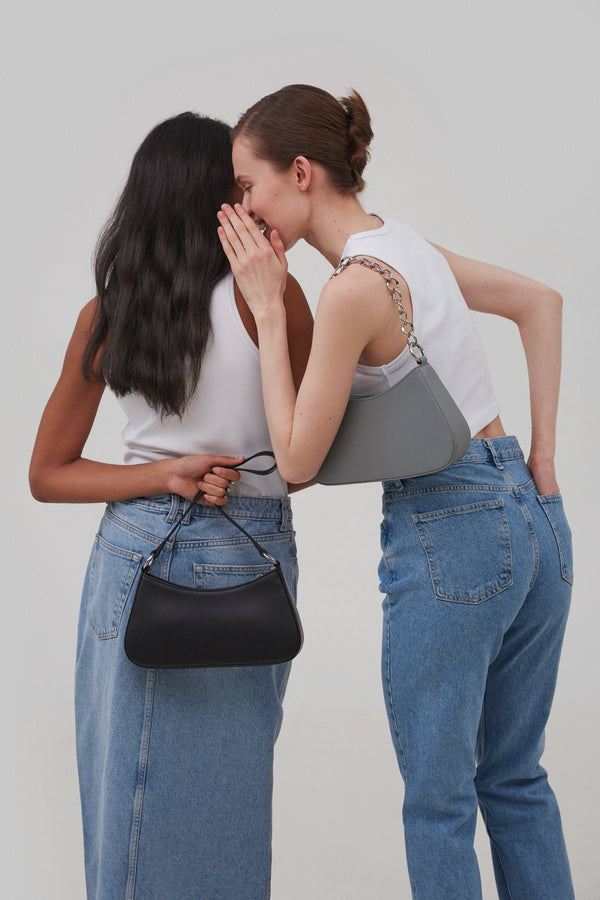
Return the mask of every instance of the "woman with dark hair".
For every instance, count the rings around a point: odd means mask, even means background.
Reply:
[[[76,729],[88,896],[94,900],[192,898],[256,900],[269,897],[273,746],[280,727],[289,664],[238,668],[159,670],[137,668],[124,654],[123,637],[142,564],[200,488],[206,492],[161,554],[158,575],[183,585],[217,588],[244,582],[263,572],[255,550],[213,507],[227,502],[235,519],[280,561],[289,583],[296,589],[297,563],[287,485],[277,472],[261,477],[227,468],[270,445],[261,392],[256,326],[236,285],[214,228],[214,212],[224,200],[240,196],[233,179],[230,129],[224,123],[187,112],[155,126],[137,150],[124,191],[99,241],[95,267],[97,296],[81,310],[57,385],[44,411],[31,461],[30,486],[36,499],[53,502],[108,502],[88,565],[80,613],[76,668]],[[127,416],[125,465],[110,465],[81,457],[106,384],[118,398]],[[299,384],[310,346],[312,317],[297,283],[288,277],[284,291],[294,375]]]
[[[233,167],[244,196],[243,205],[222,207],[219,234],[237,280],[258,324],[264,403],[279,471],[291,482],[309,480],[318,473],[340,425],[349,396],[375,396],[398,382],[418,364],[411,353],[413,327],[431,362],[468,422],[473,440],[463,458],[438,473],[383,483],[382,559],[379,572],[384,599],[383,682],[391,732],[405,785],[404,818],[406,849],[413,896],[430,900],[476,900],[482,893],[473,843],[478,804],[490,836],[498,893],[503,900],[571,900],[573,892],[558,807],[540,760],[571,594],[572,562],[570,534],[554,472],[555,431],[560,368],[561,297],[554,291],[526,277],[438,249],[401,222],[364,211],[358,199],[372,133],[367,107],[356,92],[340,101],[316,87],[294,84],[266,97],[247,110],[234,130]],[[505,435],[483,352],[468,308],[511,318],[519,327],[528,365],[532,422],[532,444],[527,466],[515,437]],[[281,296],[286,277],[285,251],[303,237],[336,269],[320,296],[309,362],[299,390],[292,379]],[[390,284],[408,315],[404,322],[391,301]]]

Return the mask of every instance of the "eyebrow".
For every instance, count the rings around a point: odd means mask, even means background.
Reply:
[[[241,181],[246,180],[250,180],[248,175],[241,174],[237,176],[236,175],[235,181],[239,184]]]

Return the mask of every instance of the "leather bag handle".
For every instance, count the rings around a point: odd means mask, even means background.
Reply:
[[[156,549],[152,551],[142,566],[142,571],[146,571],[155,561],[190,510],[191,510],[205,492],[200,489],[193,500],[188,503],[176,523]],[[246,463],[258,457],[269,457],[275,459],[274,453],[270,451],[260,451],[246,458],[241,463],[226,467],[235,470],[260,475],[267,475],[272,473],[277,467],[275,462],[269,467],[265,469],[259,469],[246,467]],[[216,506],[217,510],[247,537],[255,547],[261,556],[276,566],[280,565],[279,561],[270,555],[234,518],[224,511],[222,507]]]

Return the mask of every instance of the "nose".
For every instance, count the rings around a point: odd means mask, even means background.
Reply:
[[[242,207],[249,213],[251,213],[251,204],[249,196],[247,192],[244,192],[243,198],[242,201]]]

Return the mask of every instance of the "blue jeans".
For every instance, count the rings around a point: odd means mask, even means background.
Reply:
[[[473,441],[464,458],[438,474],[384,483],[380,581],[385,596],[382,675],[389,722],[405,787],[403,814],[407,857],[413,897],[423,900],[475,900],[481,897],[480,877],[473,844],[478,805],[490,838],[498,895],[503,900],[570,900],[574,897],[558,807],[540,760],[544,745],[544,730],[553,698],[572,585],[571,538],[560,495],[539,496],[514,436]]]
[[[109,504],[96,537],[86,574],[79,625],[75,693],[78,764],[83,817],[87,895],[95,900],[262,900],[270,894],[272,773],[274,744],[281,724],[283,698],[290,664],[262,667],[166,670],[143,670],[127,660],[123,647],[124,633],[142,562],[170,529],[183,508],[181,497],[164,495]],[[153,566],[152,573],[180,584],[201,587],[221,587],[246,581],[270,568],[247,539],[213,508],[196,506]],[[289,499],[231,498],[228,510],[280,563],[294,593],[297,581],[297,563]]]

